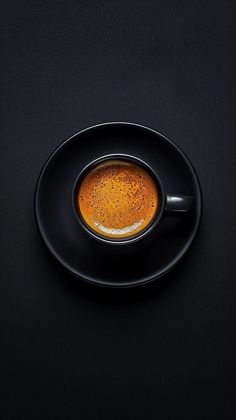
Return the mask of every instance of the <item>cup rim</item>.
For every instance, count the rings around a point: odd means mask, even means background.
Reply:
[[[165,195],[162,183],[159,176],[153,168],[148,164],[141,159],[135,156],[127,154],[121,153],[113,153],[98,157],[89,163],[81,170],[77,176],[73,186],[72,193],[72,205],[75,216],[81,227],[94,238],[101,242],[110,244],[114,245],[121,245],[133,243],[145,237],[156,227],[160,220],[162,216],[165,206]],[[151,176],[154,181],[157,188],[159,194],[160,200],[156,213],[146,228],[141,231],[141,232],[129,237],[120,239],[116,238],[113,239],[102,235],[98,233],[89,226],[84,219],[77,204],[77,199],[79,188],[85,176],[93,169],[100,164],[109,160],[120,160],[129,161],[145,169]]]

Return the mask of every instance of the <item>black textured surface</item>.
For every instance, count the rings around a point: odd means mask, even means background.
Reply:
[[[235,99],[235,1],[229,1],[81,1],[20,1],[1,1],[1,110],[0,119],[1,141],[0,167],[1,183],[1,271],[0,294],[1,328],[1,418],[8,419],[156,419],[235,419],[235,367],[236,274],[235,265]],[[89,125],[112,120],[133,121],[152,127],[172,138],[188,155],[198,173],[203,193],[203,218],[197,238],[187,256],[160,285],[127,291],[107,291],[76,283],[51,257],[39,237],[33,215],[33,193],[38,174],[47,157],[58,144],[70,135]]]

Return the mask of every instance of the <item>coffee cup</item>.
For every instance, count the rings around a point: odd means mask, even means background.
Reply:
[[[160,178],[154,169],[140,158],[125,154],[109,154],[92,161],[80,172],[75,181],[72,192],[72,205],[75,216],[81,227],[92,237],[104,243],[117,245],[130,244],[142,239],[152,232],[158,225],[165,213],[188,213],[194,208],[194,198],[190,196],[166,193]]]

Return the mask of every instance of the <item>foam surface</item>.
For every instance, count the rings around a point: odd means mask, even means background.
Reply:
[[[156,213],[158,205],[158,192],[155,184],[151,176],[142,168],[132,163],[114,160],[106,162],[99,165],[94,169],[88,173],[82,182],[78,195],[78,204],[81,213],[85,221],[92,229],[106,237],[113,238],[126,238],[138,233],[147,227]]]

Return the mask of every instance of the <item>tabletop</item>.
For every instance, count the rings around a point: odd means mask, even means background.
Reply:
[[[1,267],[0,300],[2,419],[100,419],[105,420],[136,419],[235,419],[235,323],[236,319],[235,204],[235,22],[236,3],[232,1],[107,1],[42,0],[35,2],[2,0],[1,5],[1,108],[0,119],[1,147],[0,159],[1,189]],[[52,151],[66,138],[85,127],[107,121],[130,121],[149,126],[167,135],[188,155],[198,175],[203,194],[203,212],[199,232],[187,255],[172,272],[155,284],[131,290],[110,290],[87,285],[66,273],[47,251],[39,235],[34,218],[33,202],[35,186],[41,168]]]

